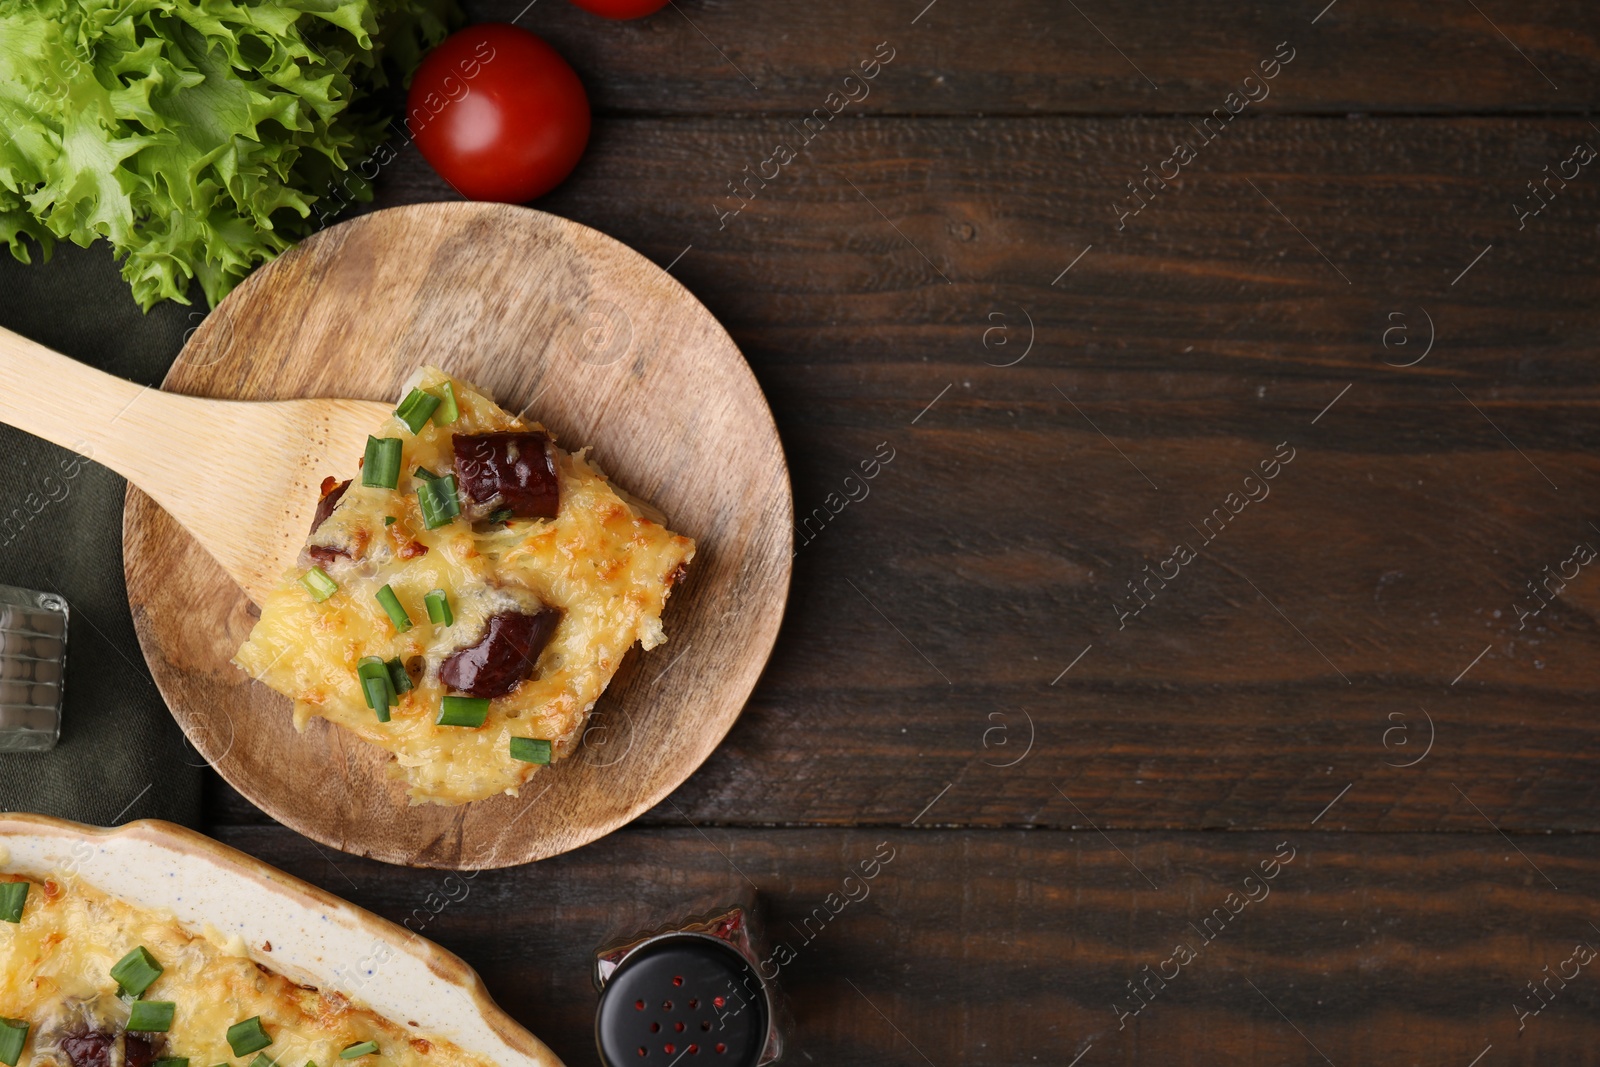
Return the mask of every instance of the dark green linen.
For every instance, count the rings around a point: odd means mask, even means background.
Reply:
[[[154,816],[196,826],[199,820],[203,761],[186,743],[150,677],[134,633],[123,577],[121,539],[124,480],[105,468],[7,426],[0,426],[0,583],[55,592],[69,601],[70,615],[61,742],[53,752],[0,755],[0,810],[39,812],[101,825]],[[90,249],[60,246],[51,262],[22,265],[0,252],[0,325],[91,365],[139,383],[158,384],[180,349],[185,332],[199,322],[204,308],[164,303],[147,315],[140,313],[103,242]]]

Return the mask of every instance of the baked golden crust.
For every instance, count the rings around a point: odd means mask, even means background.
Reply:
[[[339,589],[319,603],[299,580],[304,570],[287,575],[262,606],[262,616],[234,660],[246,672],[293,699],[297,729],[313,715],[325,718],[393,754],[392,773],[405,779],[412,802],[456,804],[516,791],[541,767],[510,756],[512,737],[549,740],[554,761],[576,749],[588,714],[635,641],[650,649],[666,640],[660,617],[669,593],[695,552],[693,540],[673,533],[615,488],[584,456],[549,445],[560,484],[560,508],[555,518],[473,524],[465,515],[432,531],[425,528],[416,492],[418,467],[441,474],[452,470],[452,436],[543,428],[508,414],[470,386],[429,367],[413,383],[432,392],[451,382],[460,416],[446,428],[429,421],[416,435],[396,416],[374,434],[402,439],[401,475],[396,490],[365,487],[357,476],[309,541],[305,566],[321,565]],[[536,612],[547,607],[563,612],[534,672],[509,694],[491,699],[485,724],[475,728],[436,725],[441,699],[449,692],[438,674],[445,657],[479,640],[496,612]],[[364,656],[410,664],[415,688],[399,695],[389,722],[380,722],[365,700],[356,669]],[[455,618],[448,627],[430,622],[423,598],[434,589],[445,589]],[[401,634],[375,596],[389,585],[414,625]]]
[[[30,881],[21,924],[0,923],[0,1017],[29,1024],[19,1067],[82,1067],[96,1060],[94,1045],[105,1044],[109,1063],[132,1067],[151,1057],[184,1057],[196,1066],[250,1061],[235,1055],[226,1037],[233,1024],[258,1016],[272,1043],[262,1051],[271,1063],[294,1067],[307,1063],[367,1067],[493,1067],[490,1061],[468,1054],[448,1041],[387,1020],[336,991],[304,987],[250,958],[242,941],[231,944],[213,930],[196,937],[169,917],[119,900],[77,879],[58,875],[36,880],[0,874],[0,882]],[[142,945],[163,969],[141,998],[175,1004],[172,1026],[166,1033],[134,1035],[143,1045],[137,1054],[123,1043],[130,1009],[110,971],[124,955]],[[377,1044],[378,1054],[341,1062],[339,1052],[367,1040]],[[270,953],[270,946],[251,946],[252,950]]]

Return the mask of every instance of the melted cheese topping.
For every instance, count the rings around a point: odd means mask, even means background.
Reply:
[[[472,387],[427,367],[413,383],[434,391],[450,380],[457,399],[460,419],[446,428],[430,422],[417,435],[393,416],[373,436],[402,439],[401,477],[396,490],[363,487],[358,475],[309,543],[342,548],[351,555],[322,565],[340,587],[327,601],[316,602],[293,572],[268,596],[259,621],[234,660],[247,673],[293,699],[296,728],[303,729],[310,715],[323,717],[394,755],[390,773],[405,779],[413,803],[458,804],[518,790],[541,767],[510,758],[511,737],[550,739],[554,761],[575,750],[589,712],[636,641],[649,650],[667,639],[659,619],[672,586],[694,554],[694,541],[671,532],[613,486],[581,453],[568,453],[551,444],[560,482],[560,513],[552,520],[518,520],[477,530],[463,517],[435,530],[425,530],[416,495],[418,466],[442,475],[453,469],[452,435],[543,428],[508,414]],[[445,688],[437,675],[443,657],[478,640],[496,611],[537,609],[542,604],[565,612],[532,675],[509,694],[491,701],[487,721],[480,729],[435,725]],[[423,672],[383,724],[367,706],[355,670],[365,655],[423,664]],[[382,585],[390,584],[414,626],[399,634],[375,597]],[[447,592],[455,621],[448,627],[430,622],[423,597],[440,587]]]
[[[341,993],[304,987],[243,956],[229,954],[206,938],[190,935],[171,918],[122,902],[76,879],[58,876],[32,881],[21,924],[0,923],[0,1017],[28,1022],[30,1032],[18,1067],[72,1067],[60,1039],[93,1031],[121,1037],[130,1011],[109,971],[129,951],[143,945],[165,970],[141,997],[177,1005],[169,1033],[140,1035],[155,1040],[157,1057],[186,1057],[194,1065],[248,1063],[256,1054],[236,1058],[225,1037],[231,1025],[258,1015],[273,1043],[262,1052],[272,1061],[290,1067],[306,1063],[341,1065],[338,1052],[361,1041],[377,1042],[379,1054],[350,1061],[351,1067],[493,1067],[489,1061],[470,1055],[446,1040],[427,1037],[355,1004]],[[0,881],[22,881],[21,877],[0,875]]]

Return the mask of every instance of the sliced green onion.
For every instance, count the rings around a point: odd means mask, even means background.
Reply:
[[[413,472],[413,476],[425,482],[430,482],[437,479],[439,476],[427,468],[419,466]]]
[[[110,975],[127,995],[134,997],[141,996],[165,969],[143,946],[139,946],[123,957],[110,971]]]
[[[143,1032],[166,1032],[171,1029],[175,1012],[175,1002],[136,1000],[131,1003],[129,1017],[125,1028],[130,1031]]]
[[[397,520],[395,516],[386,515],[384,518],[384,525],[387,526],[393,525]]]
[[[0,921],[20,924],[30,884],[25,881],[0,884]]]
[[[483,725],[486,720],[490,699],[451,695],[442,698],[437,725],[477,728]]]
[[[436,589],[426,594],[424,599],[430,621],[436,624],[447,626],[453,625],[453,614],[447,592],[442,589]]]
[[[440,387],[441,403],[433,418],[436,425],[445,426],[452,424],[459,418],[459,410],[452,382],[446,381]]]
[[[530,763],[548,765],[551,761],[552,748],[550,740],[534,738],[512,737],[510,741],[510,754],[513,759]]]
[[[268,1047],[273,1043],[273,1039],[263,1028],[260,1017],[256,1016],[236,1023],[228,1029],[226,1037],[235,1057],[241,1057]]]
[[[189,1059],[185,1057],[164,1057],[156,1059],[152,1062],[151,1067],[189,1067]]]
[[[394,692],[398,695],[412,690],[414,687],[409,674],[399,657],[394,657],[385,664]]]
[[[300,582],[308,591],[315,602],[322,602],[331,597],[339,588],[336,582],[319,566],[315,566],[300,578]]]
[[[375,712],[378,722],[390,722],[389,708],[398,701],[394,685],[387,663],[375,656],[367,656],[358,661],[357,674],[368,706]]]
[[[29,1024],[25,1021],[0,1018],[0,1064],[4,1064],[8,1067],[15,1067],[19,1060],[29,1029]]]
[[[411,628],[413,624],[409,616],[399,601],[391,586],[385,583],[376,593],[376,598],[388,616],[398,632],[404,633]]]
[[[347,1060],[356,1058],[378,1052],[378,1045],[370,1040],[351,1045],[340,1052],[340,1059]]]
[[[401,450],[402,442],[400,438],[378,438],[369,436],[362,467],[362,486],[392,489],[397,487],[401,461]]]
[[[455,476],[450,474],[422,483],[417,490],[418,502],[424,521],[425,528],[431,530],[447,524],[460,514],[460,509]]]
[[[433,394],[414,388],[402,401],[395,411],[395,415],[407,425],[413,434],[418,434],[441,404],[441,399]]]
[[[490,514],[487,521],[492,524],[507,522],[515,515],[511,509],[500,509]]]
[[[277,1062],[266,1054],[262,1052],[252,1060],[250,1067],[278,1067]]]
[[[383,724],[392,720],[389,708],[391,703],[392,686],[387,679],[369,678],[362,681],[365,699],[369,707],[373,708],[378,721]]]
[[[358,660],[357,676],[364,679],[368,677],[377,677],[387,679],[389,676],[387,663],[377,656],[366,656]]]

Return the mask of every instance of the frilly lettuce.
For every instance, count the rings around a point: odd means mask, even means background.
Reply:
[[[0,0],[0,237],[19,260],[30,262],[30,237],[48,254],[57,238],[86,246],[98,237],[110,241],[135,298],[146,311],[163,298],[183,301],[194,280],[213,306],[250,271],[309,233],[318,215],[350,198],[370,198],[367,183],[351,169],[388,137],[377,95],[413,70],[424,50],[442,38],[456,14],[455,0]]]

